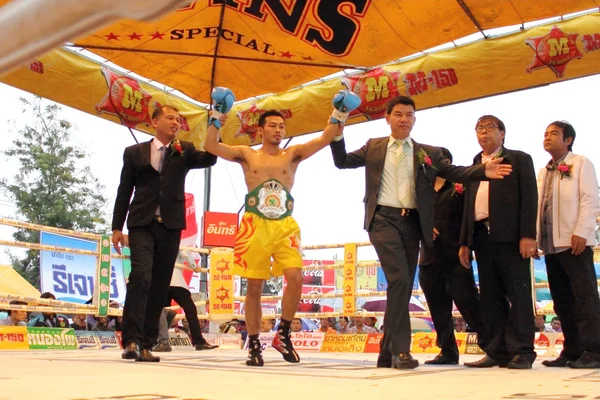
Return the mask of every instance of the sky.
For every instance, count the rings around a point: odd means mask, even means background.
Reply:
[[[494,114],[506,124],[505,144],[507,148],[525,151],[532,156],[536,170],[544,166],[551,157],[542,148],[543,135],[547,125],[556,120],[565,120],[573,124],[577,133],[573,151],[586,156],[596,165],[600,165],[600,159],[596,149],[600,148],[597,92],[600,93],[600,76],[592,76],[513,93],[437,108],[419,111],[419,98],[415,98],[417,106],[416,121],[411,137],[420,143],[447,147],[452,152],[455,165],[471,165],[473,157],[481,150],[477,142],[474,129],[476,119],[485,114]],[[368,234],[363,230],[364,204],[364,169],[350,170],[339,170],[335,168],[329,148],[325,148],[310,159],[303,162],[298,169],[292,193],[295,200],[294,216],[302,229],[302,245],[327,244],[368,241]],[[108,200],[105,211],[107,220],[110,221],[122,166],[122,157],[124,148],[135,143],[127,128],[64,106],[61,115],[73,123],[71,142],[85,148],[89,155],[87,160],[94,174],[105,187],[103,193]],[[237,213],[243,203],[246,191],[241,166],[220,159],[213,169],[210,210]],[[0,103],[4,128],[0,142],[0,152],[7,151],[16,135],[15,126],[21,126],[27,122],[28,115],[22,113],[19,97],[32,97],[27,93],[0,83]],[[385,119],[345,127],[346,149],[352,151],[359,148],[370,138],[388,136],[390,132]],[[189,172],[186,182],[186,191],[195,195],[197,211],[203,210],[204,169]],[[18,168],[18,163],[1,154],[0,178],[12,179]],[[333,250],[305,251],[306,259],[320,259],[343,258],[343,249]],[[11,199],[3,193],[0,197],[0,216],[10,218],[18,217]],[[372,248],[360,248],[358,254],[359,261],[377,259]],[[0,265],[10,263],[6,251],[19,252],[13,248],[0,247]],[[0,226],[0,239],[12,240],[12,228]],[[320,133],[293,138],[291,144],[304,143]],[[134,132],[140,142],[151,139],[146,133]]]

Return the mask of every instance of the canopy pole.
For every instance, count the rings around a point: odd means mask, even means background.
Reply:
[[[139,142],[134,133],[132,129],[130,128],[128,128],[130,132],[136,143],[137,145]]]

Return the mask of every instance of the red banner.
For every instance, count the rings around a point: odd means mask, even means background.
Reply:
[[[234,213],[224,213],[207,211],[204,215],[203,222],[203,234],[202,247],[234,247],[237,233],[238,223],[238,216]]]

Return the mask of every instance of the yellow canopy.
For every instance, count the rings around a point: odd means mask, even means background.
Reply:
[[[41,294],[39,291],[23,278],[10,266],[0,266],[0,293],[4,293],[39,298]]]
[[[517,26],[546,18],[598,8],[599,2],[592,0],[549,1],[470,0],[198,0],[153,22],[122,20],[91,35],[74,39],[73,51],[66,49],[57,50],[2,78],[3,82],[82,110],[148,132],[151,111],[159,104],[176,103],[189,124],[182,137],[200,145],[206,129],[207,110],[212,86],[225,86],[233,90],[239,101],[222,133],[224,141],[234,144],[256,143],[256,121],[262,109],[277,108],[287,116],[288,135],[292,136],[320,130],[331,112],[331,99],[338,90],[347,88],[360,95],[363,102],[349,123],[381,118],[388,101],[397,94],[412,95],[420,109],[449,104],[598,73],[600,66],[600,13],[590,13],[519,31]],[[512,25],[517,33],[493,38],[488,30]],[[452,42],[474,33],[482,40],[463,46]],[[107,61],[93,61],[77,52],[82,47]],[[181,100],[169,92],[172,87],[190,97],[191,101]],[[424,51],[450,42],[448,50],[436,52]],[[168,87],[154,86],[138,79],[138,75]]]

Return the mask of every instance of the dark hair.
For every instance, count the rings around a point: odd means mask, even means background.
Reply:
[[[164,113],[164,109],[168,109],[179,113],[179,111],[176,107],[169,105],[163,105],[163,106],[155,108],[152,114],[152,119],[159,118]]]
[[[569,123],[566,121],[555,121],[550,124],[550,125],[554,125],[562,129],[563,131],[563,143],[568,138],[572,138],[572,141],[570,145],[569,143],[568,150],[572,152],[572,147],[574,143],[576,137],[576,133],[573,126]]]
[[[555,316],[557,317],[553,317],[551,321],[552,322],[554,322],[556,320],[560,322],[560,321],[559,317]]]
[[[439,148],[443,156],[444,157],[449,159],[451,164],[453,160],[453,158],[451,153],[447,148],[443,147],[441,147]]]
[[[9,302],[10,305],[28,305],[28,303],[26,302],[15,300]],[[11,315],[13,310],[7,310],[7,314],[10,315]]]
[[[488,119],[494,120],[499,130],[506,132],[505,124],[497,117],[493,115],[483,115],[478,119],[476,123],[476,127],[478,126],[481,120]]]
[[[40,298],[47,299],[51,299],[56,300],[56,296],[53,293],[49,292],[43,292],[45,293],[41,294]]]
[[[392,112],[394,107],[398,104],[400,104],[412,106],[414,111],[416,111],[416,107],[415,103],[413,99],[407,96],[397,96],[389,102],[388,102],[386,110],[386,114],[390,115]]]
[[[349,322],[349,317],[343,316],[338,319],[340,320],[346,320],[344,321]]]
[[[258,126],[262,128],[264,128],[264,127],[266,123],[266,118],[273,116],[277,116],[282,118],[285,122],[285,118],[284,116],[280,111],[273,109],[263,112],[259,118],[258,122]]]

